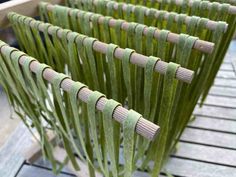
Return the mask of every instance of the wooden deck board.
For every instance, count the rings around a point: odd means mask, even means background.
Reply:
[[[220,68],[221,71],[233,71],[234,70],[232,64],[230,63],[223,63]]]
[[[231,134],[227,133],[217,132],[206,130],[197,129],[191,128],[186,128],[182,136],[181,137],[181,141],[192,143],[196,143],[204,145],[226,148],[232,149],[236,150],[236,134]]]
[[[37,167],[29,165],[24,165],[21,169],[17,176],[15,177],[56,177],[56,175],[50,170]],[[72,175],[64,174],[60,173],[57,177],[72,177]]]
[[[207,105],[205,105],[201,108],[198,107],[198,105],[195,109],[195,115],[206,116],[216,118],[223,119],[227,119],[236,120],[236,109],[222,107],[218,107]]]
[[[209,105],[223,107],[232,108],[236,108],[236,100],[235,98],[225,97],[220,96],[208,95],[204,103],[204,105]]]
[[[212,118],[204,117],[200,116],[196,116],[196,119],[188,124],[188,127],[198,128],[210,130],[214,131],[223,132],[234,134],[236,134],[236,121],[227,120]]]
[[[229,167],[220,165],[217,165],[209,163],[196,161],[192,160],[184,159],[179,158],[171,157],[165,167],[165,170],[172,174],[177,176],[192,177],[235,177],[236,172],[236,168]]]
[[[45,160],[42,158],[39,159],[39,160],[34,163],[34,165],[40,166],[43,167],[52,168],[52,166],[49,161]],[[70,169],[69,169],[66,167],[65,166],[62,170],[62,172],[67,173],[71,173]]]
[[[220,70],[217,75],[218,78],[226,78],[235,79],[235,73],[232,69],[232,71],[224,71]]]
[[[181,142],[180,141],[177,152],[174,155],[175,157],[184,158],[202,161],[208,162],[214,164],[218,164],[222,165],[229,166],[236,168],[236,160],[235,162],[236,156],[236,151],[222,148],[207,146],[197,144],[193,144]]]
[[[15,175],[19,169],[22,165],[25,160],[22,153],[31,145],[31,138],[30,140],[31,135],[29,131],[28,131],[23,123],[20,123],[20,124],[4,146],[0,149],[0,177],[15,177]]]
[[[236,88],[221,87],[213,86],[210,91],[209,94],[212,95],[223,96],[227,97],[236,98]]]
[[[220,78],[216,78],[214,84],[215,86],[228,87],[232,88],[236,88],[236,79],[228,79]]]

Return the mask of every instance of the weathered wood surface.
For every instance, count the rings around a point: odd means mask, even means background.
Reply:
[[[0,88],[0,136],[0,148],[7,140],[11,134],[15,129],[20,121],[18,118],[16,118],[15,114],[13,114],[8,102],[7,98],[1,87]]]
[[[217,132],[206,130],[197,129],[191,128],[186,128],[186,129],[181,138],[181,142],[192,143],[200,143],[198,144],[213,146],[218,147],[227,148],[231,149],[236,150],[236,135],[234,134],[227,133]]]
[[[35,166],[28,165],[24,165],[21,169],[17,176],[18,177],[55,177],[55,173],[54,175],[53,172],[49,169],[40,168]],[[57,176],[59,177],[70,177],[74,176],[74,175],[62,173]]]
[[[217,96],[208,95],[206,101],[205,99],[204,105],[208,105],[220,107],[235,108],[236,108],[236,99],[234,98],[229,97]]]
[[[32,142],[30,136],[31,138],[31,135],[29,131],[28,131],[23,123],[20,123],[20,124],[12,135],[6,143],[0,150],[0,177],[14,177],[15,175],[22,165],[25,159],[24,158],[22,153],[30,146]]]
[[[235,162],[236,156],[236,151],[234,150],[227,149],[215,147],[207,146],[196,144],[186,143],[180,142],[178,148],[177,152],[174,155],[175,157],[191,159],[196,160],[203,161],[215,164],[218,164],[226,166],[236,167],[236,160]]]
[[[236,88],[236,79],[228,79],[220,78],[216,78],[215,80],[215,84],[213,85],[217,86],[226,87],[232,88]]]
[[[39,167],[43,167],[52,168],[52,166],[50,162],[46,160],[45,161],[42,157],[40,158],[33,164]],[[68,167],[64,167],[62,170],[63,173],[68,173],[72,174],[70,169]]]
[[[188,125],[189,128],[197,128],[202,129],[209,130],[217,132],[223,132],[232,134],[236,134],[236,121],[230,120],[217,119],[213,118],[198,116],[197,115],[195,120],[190,122]]]
[[[230,58],[233,65],[234,71],[236,71],[236,57],[235,53],[236,49],[236,40],[233,40],[230,45],[229,50],[228,50],[226,58]]]
[[[236,98],[236,88],[221,87],[213,86],[210,91],[209,95],[222,96],[234,98]]]
[[[223,71],[219,71],[217,75],[218,78],[224,78],[235,79],[235,72],[233,71],[225,71],[221,70]]]
[[[170,158],[165,168],[169,173],[177,176],[194,177],[235,177],[236,172],[236,168],[213,164],[199,161],[193,160],[191,158],[191,160],[179,158],[171,157],[173,158]]]
[[[42,1],[42,0],[11,0],[11,1],[3,3],[0,6],[0,27],[3,28],[9,26],[9,22],[7,16],[8,13],[11,12],[15,12],[19,13],[23,15],[34,17],[37,15],[38,15],[38,3]],[[43,0],[54,4],[59,4],[65,2],[62,0]]]
[[[219,107],[205,105],[201,108],[197,107],[195,109],[195,115],[205,116],[210,117],[222,119],[227,119],[236,120],[236,110],[231,108]]]
[[[232,71],[233,69],[233,67],[231,63],[223,63],[221,66],[221,71]]]

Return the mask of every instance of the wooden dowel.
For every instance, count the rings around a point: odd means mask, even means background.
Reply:
[[[206,23],[206,28],[210,30],[215,30],[218,22],[210,20]],[[128,7],[128,4],[126,3],[121,3],[123,4],[122,6],[122,10],[125,11],[126,11],[127,7]],[[190,22],[191,18],[190,16],[186,16],[186,18],[184,22],[187,24]],[[120,3],[116,2],[112,2],[114,3],[113,8],[116,10],[118,10],[118,4]],[[169,19],[168,18],[171,13],[166,11],[166,13],[164,17],[165,19]],[[150,12],[151,8],[146,8],[145,14],[148,15]],[[159,10],[155,10],[157,11],[155,15],[155,16],[157,19],[161,11]],[[134,12],[136,6],[135,5],[129,4],[131,7],[132,5],[132,12]],[[99,0],[93,0],[93,5],[95,5],[96,6]],[[227,30],[228,26],[226,23],[225,28],[225,33]],[[177,21],[177,17],[176,15],[175,21]]]
[[[38,6],[39,2],[42,2],[42,0],[13,0],[3,3],[0,4],[0,28],[4,28],[9,26],[9,21],[7,17],[7,14],[10,12],[15,12],[28,16],[34,17],[38,15]],[[53,4],[63,4],[64,2],[64,0],[44,0],[45,2],[49,2]]]
[[[229,9],[229,13],[234,15],[235,13],[236,15],[236,6],[232,5],[230,5]],[[182,2],[186,0],[177,0],[175,1],[176,5],[182,6],[181,5],[184,3]],[[188,1],[189,3],[188,2],[189,7],[192,7],[194,0],[190,0]],[[209,5],[208,8],[209,10],[210,8],[211,7],[213,2],[209,2],[208,5]],[[162,0],[156,0],[157,2],[162,3]]]
[[[177,79],[190,84],[194,76],[194,72],[188,69],[181,67],[179,67],[176,72],[176,77]],[[134,51],[131,55],[130,62],[141,67],[145,67],[146,64],[148,60],[148,57],[137,53],[135,52]],[[93,44],[93,50],[98,52],[101,53],[106,54],[107,49],[109,44],[104,43],[97,40]],[[161,74],[166,74],[167,68],[168,63],[163,61],[158,61],[156,65],[155,66],[155,71]],[[38,30],[42,32],[46,29],[48,30],[48,34],[52,35],[53,33],[53,26],[52,24],[49,28],[46,23],[40,22],[40,25],[38,25]],[[114,56],[118,59],[122,60],[123,59],[124,49],[117,47],[114,53]],[[60,38],[62,38],[63,30],[64,29],[60,28],[59,29],[57,32],[57,36]],[[37,20],[32,19],[29,25],[33,28],[35,28],[34,24],[31,22],[35,22]],[[24,17],[15,13],[13,14],[16,15],[19,17]],[[67,37],[68,35],[70,33],[67,33]]]
[[[214,43],[206,41],[205,41],[198,39],[195,43],[193,47],[193,48],[205,53],[212,53],[214,49]],[[179,40],[179,36],[181,35],[175,33],[169,32],[167,37],[167,41],[173,43],[177,44]],[[126,31],[128,30],[130,23],[125,21],[123,22],[122,23],[121,28]],[[115,27],[117,20],[113,18],[112,17],[109,21],[109,26],[111,27]],[[52,11],[56,6],[51,4],[48,4],[48,2],[46,7],[48,11]],[[160,29],[159,31],[158,27],[154,33],[154,37],[157,39],[159,39],[160,33]],[[98,23],[102,25],[105,18],[105,16],[101,16],[100,18],[99,16]],[[147,35],[148,30],[147,32],[148,27],[146,26],[144,29],[143,34],[146,35]],[[72,15],[71,13],[73,9],[71,8],[67,8],[70,9],[68,15]],[[92,22],[92,18],[90,15],[90,19]]]
[[[159,131],[159,126],[141,117],[137,123],[136,128],[136,132],[140,135],[150,140],[154,140],[157,135]],[[113,118],[117,121],[122,124],[128,113],[128,110],[121,106],[118,106],[114,111]],[[49,68],[48,68],[43,71],[43,78],[49,82],[52,83],[54,78],[59,74],[55,71]],[[87,88],[83,88],[79,91],[78,95],[78,99],[86,103],[88,102],[88,99],[90,95],[93,91]],[[71,88],[74,83],[75,83],[73,80],[69,79],[64,79],[61,83],[61,87],[63,90],[68,92]],[[108,99],[103,97],[98,100],[98,101],[96,106],[97,110],[103,111],[104,107],[108,100]],[[35,73],[37,73],[38,69],[42,64],[37,61],[34,61],[30,63],[30,70]],[[27,56],[21,56],[19,59],[19,64],[22,65],[26,62],[25,61],[30,60],[31,59]],[[5,53],[8,47],[10,46],[6,45],[2,45],[0,48],[1,53]],[[16,51],[17,50],[13,50],[11,54]]]

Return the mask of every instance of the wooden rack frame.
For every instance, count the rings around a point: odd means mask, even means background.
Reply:
[[[7,17],[7,14],[12,11],[15,12],[19,13],[23,15],[34,17],[38,15],[38,8],[37,8],[39,3],[42,2],[42,0],[13,0],[3,3],[0,4],[0,29],[3,28],[5,28],[9,26],[9,21]],[[64,0],[43,0],[43,1],[53,3],[51,4],[63,4],[64,2]]]

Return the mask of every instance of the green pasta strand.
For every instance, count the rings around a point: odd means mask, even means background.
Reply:
[[[117,177],[118,175],[118,168],[117,163],[119,160],[119,156],[117,156],[115,144],[115,141],[120,140],[118,139],[116,140],[117,137],[114,130],[114,124],[112,119],[114,111],[120,104],[117,102],[113,100],[108,100],[104,108],[104,113],[103,122],[105,134],[105,141],[109,156],[111,160],[111,166],[112,176]],[[118,145],[119,147],[119,144]]]
[[[113,99],[118,100],[118,94],[119,96],[118,89],[117,77],[119,77],[115,74],[117,74],[116,67],[115,63],[114,54],[115,51],[118,46],[113,44],[109,44],[107,51],[107,56],[109,69],[110,75],[110,80],[112,87],[112,98],[115,98]]]
[[[171,110],[173,95],[174,87],[173,80],[175,77],[177,69],[180,66],[178,65],[173,63],[169,63],[167,69],[166,76],[164,80],[163,92],[163,96],[161,102],[160,117],[163,119],[160,119],[159,124],[162,128],[158,139],[158,145],[159,147],[157,152],[156,150],[156,157],[158,157],[158,161],[155,161],[154,167],[152,173],[152,177],[157,176],[160,172],[163,161],[162,162],[163,155],[164,153],[162,152],[166,150],[166,145],[168,133],[170,131],[169,128],[170,118]]]
[[[88,62],[90,67],[90,69],[92,72],[92,77],[94,85],[95,86],[91,88],[94,88],[99,90],[100,87],[98,81],[97,74],[96,63],[93,53],[93,45],[96,40],[97,39],[90,38],[86,38],[84,39],[85,47],[88,60],[89,58]]]
[[[105,175],[105,170],[103,166],[102,159],[102,154],[99,147],[98,138],[98,134],[99,134],[96,127],[97,127],[97,116],[98,118],[96,111],[96,105],[99,99],[100,99],[105,96],[104,95],[100,93],[95,91],[89,96],[88,103],[88,109],[89,125],[91,133],[91,139],[93,142],[94,147],[95,151],[95,154],[97,158],[99,166]]]
[[[85,85],[80,83],[81,82],[77,82],[72,85],[70,90],[69,92],[70,104],[72,109],[73,121],[73,126],[77,136],[78,136],[80,143],[82,149],[84,154],[85,154],[86,160],[88,160],[91,165],[93,160],[94,159],[90,159],[87,151],[83,135],[85,134],[82,131],[82,126],[83,126],[81,121],[81,117],[79,111],[78,96],[79,92],[84,88],[86,88],[86,86]]]
[[[153,72],[157,63],[160,60],[154,57],[149,57],[149,58],[145,67],[145,71],[144,86],[144,96],[145,100],[144,111],[144,117],[150,117],[151,100],[152,87],[153,77]],[[153,121],[152,119],[151,121]]]
[[[125,49],[123,56],[122,63],[123,75],[125,75],[124,80],[127,91],[128,99],[128,104],[131,109],[133,105],[132,89],[133,87],[131,85],[131,73],[129,65],[130,65],[130,58],[132,54],[134,51],[130,49]]]
[[[134,144],[135,135],[135,131],[137,123],[141,117],[141,115],[136,112],[130,109],[126,118],[123,123],[124,141],[124,149],[125,169],[124,177],[128,177],[132,176],[133,169],[134,169],[133,165],[135,149],[134,147],[135,143]]]

